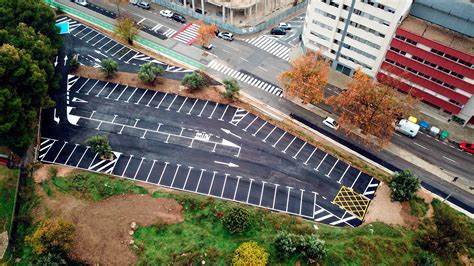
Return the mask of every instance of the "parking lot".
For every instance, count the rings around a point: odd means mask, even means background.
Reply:
[[[308,143],[242,109],[233,106],[166,93],[72,76],[70,74],[66,95],[69,102],[64,120],[68,120],[67,134],[53,130],[51,126],[44,126],[42,133],[43,138],[39,150],[39,159],[46,163],[55,163],[110,174],[121,177],[244,203],[304,217],[328,224],[356,226],[362,222],[366,210],[380,182],[342,161],[320,150]],[[107,134],[116,158],[112,161],[101,160],[85,144],[85,139],[96,134]],[[52,114],[46,111],[43,120],[47,123],[51,123]]]

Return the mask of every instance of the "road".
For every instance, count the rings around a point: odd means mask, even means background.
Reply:
[[[38,157],[42,162],[60,164],[186,191],[243,203],[291,214],[337,226],[359,226],[380,182],[376,179],[243,109],[228,105],[149,90],[68,75],[64,62],[60,60],[56,66],[63,76],[60,89],[52,95],[58,106],[43,111],[42,121],[42,137]],[[97,134],[108,135],[116,159],[109,161],[100,159],[85,143],[88,138]],[[63,49],[59,56],[66,54]]]
[[[275,75],[285,69],[289,68],[289,63],[258,48],[244,41],[235,41],[230,43],[216,38],[214,42],[215,48],[213,52],[219,58],[209,63],[210,68],[208,71],[221,78],[236,77],[240,78],[245,83],[259,86],[245,86],[244,89],[259,100],[277,108],[284,113],[296,113],[301,115],[316,124],[320,124],[323,118],[317,117],[312,113],[280,97],[270,95],[267,91],[272,92],[277,95],[281,95]],[[474,171],[472,163],[474,159],[471,155],[463,153],[448,145],[444,145],[426,136],[420,135],[414,140],[420,145],[415,145],[411,139],[394,135],[393,144],[403,148],[438,166],[451,175],[467,179],[472,182],[473,176],[469,174]],[[446,195],[454,190],[454,186],[435,177],[428,172],[390,153],[384,152],[365,151],[395,166],[399,169],[412,169],[424,181],[430,183],[441,196]],[[151,16],[153,20],[159,20],[164,26],[174,27],[178,32],[181,25],[160,17],[150,15],[149,11],[138,10],[140,17]],[[457,191],[452,195],[459,198],[464,204],[472,209],[473,203],[472,194],[462,191]],[[339,135],[354,147],[364,150],[359,144],[343,136]],[[125,7],[135,12],[136,7]],[[333,89],[329,94],[338,93]],[[266,88],[265,92],[262,88]]]

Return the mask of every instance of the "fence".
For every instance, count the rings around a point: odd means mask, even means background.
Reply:
[[[214,24],[220,28],[237,34],[253,34],[261,31],[277,24],[283,20],[290,15],[306,7],[307,5],[307,1],[304,2],[285,10],[274,16],[270,18],[265,20],[257,25],[252,27],[238,27],[233,25],[229,23],[224,23],[221,18],[216,18],[205,15],[195,12],[192,8],[188,7],[184,7],[183,5],[167,0],[151,0],[155,3],[168,8],[185,15],[190,16],[203,21],[209,24]]]

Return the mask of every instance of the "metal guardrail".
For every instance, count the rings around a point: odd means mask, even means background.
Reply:
[[[166,0],[151,0],[155,3],[180,13],[184,15],[190,16],[203,21],[209,24],[214,24],[220,28],[234,33],[235,34],[253,34],[261,31],[277,24],[290,15],[306,7],[309,1],[306,1],[290,8],[270,18],[265,20],[257,25],[252,27],[238,27],[233,25],[229,23],[224,23],[221,18],[215,18],[195,12],[191,7],[185,7],[180,4]]]

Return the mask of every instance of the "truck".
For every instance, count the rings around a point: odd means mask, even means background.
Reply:
[[[420,128],[420,126],[419,125],[409,121],[405,119],[401,119],[396,125],[395,129],[396,131],[401,133],[412,138],[414,138],[417,134]]]

